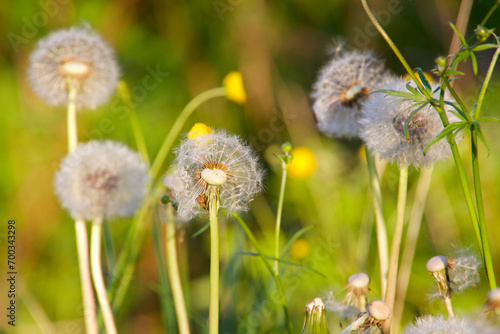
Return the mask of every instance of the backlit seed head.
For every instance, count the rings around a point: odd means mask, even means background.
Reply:
[[[499,332],[498,329],[487,324],[480,320],[473,320],[467,317],[450,317],[446,319],[442,316],[425,316],[416,319],[415,324],[411,324],[405,327],[403,334],[470,334],[474,333],[481,334],[494,334]]]
[[[447,267],[448,269],[448,259],[444,256],[435,256],[428,260],[428,261],[426,265],[426,269],[430,272],[435,272],[444,271]]]
[[[378,300],[371,303],[368,308],[368,311],[373,318],[379,321],[382,321],[387,319],[390,317],[391,313],[390,309],[387,304],[381,301]]]
[[[34,91],[50,105],[61,106],[68,104],[68,96],[69,84],[77,90],[76,99],[77,108],[94,108],[106,102],[114,92],[118,84],[119,70],[115,60],[114,52],[107,45],[100,36],[88,28],[73,27],[69,29],[56,31],[39,41],[38,46],[30,57],[29,79]]]
[[[385,69],[383,62],[374,57],[371,53],[358,51],[342,51],[339,47],[331,59],[320,72],[317,80],[313,87],[312,97],[314,101],[313,108],[316,117],[319,130],[329,136],[340,138],[345,137],[349,138],[358,136],[360,126],[358,122],[361,104],[371,92],[381,88],[388,83],[391,77]]]
[[[400,166],[413,166],[417,168],[431,165],[435,162],[448,157],[452,153],[445,138],[432,145],[424,156],[424,148],[444,129],[437,110],[427,105],[411,115],[416,108],[413,101],[401,101],[398,97],[388,96],[382,92],[375,92],[364,102],[360,122],[362,128],[360,136],[368,147],[382,159],[395,162]],[[388,84],[384,89],[407,92],[405,79],[397,79]],[[453,113],[447,112],[448,120],[452,123],[460,121]],[[446,93],[445,101],[454,101]],[[405,132],[405,124],[407,124],[407,132]],[[434,96],[438,98],[439,92]],[[411,82],[409,84],[414,86],[415,84]]]
[[[120,143],[109,141],[93,141],[78,145],[76,150],[65,157],[55,178],[55,184],[56,192],[63,207],[68,210],[73,218],[91,220],[97,218],[111,219],[117,217],[127,217],[132,215],[141,203],[146,191],[146,184],[149,179],[146,165],[142,162],[137,154]]]
[[[207,190],[211,187],[217,187],[220,194],[220,207],[230,212],[243,211],[248,209],[248,204],[258,192],[262,191],[262,180],[264,173],[251,149],[236,136],[219,131],[214,131],[209,134],[192,140],[188,139],[181,142],[180,147],[177,149],[171,183],[173,190],[172,195],[177,202],[179,214],[185,218],[189,219],[208,210]]]
[[[365,273],[361,272],[350,276],[348,280],[349,286],[355,288],[366,288],[370,282],[370,277]]]

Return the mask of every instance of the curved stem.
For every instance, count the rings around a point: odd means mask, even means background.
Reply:
[[[397,279],[399,256],[404,224],[407,189],[408,167],[403,165],[400,170],[397,207],[396,216],[396,220],[391,248],[387,288],[385,298],[385,302],[389,307],[392,313],[394,309],[395,298]],[[384,333],[391,333],[391,324],[393,317],[391,316],[384,324]]]
[[[277,211],[275,229],[275,257],[276,259],[274,263],[274,270],[277,275],[279,275],[279,266],[280,250],[279,243],[280,229],[282,213],[282,210],[284,199],[285,188],[287,176],[287,164],[284,162],[282,162],[282,174],[280,190]]]
[[[172,205],[170,203],[166,205],[166,264],[176,313],[180,334],[189,334],[190,332],[189,323],[180,276],[177,258],[176,235],[176,230]]]
[[[387,276],[389,264],[388,245],[386,224],[383,212],[383,204],[380,183],[376,168],[374,157],[372,153],[365,146],[365,152],[369,176],[375,214],[376,220],[376,231],[378,251],[381,282],[381,295],[385,296],[387,285]]]
[[[210,255],[210,284],[209,307],[209,334],[219,334],[219,242],[218,219],[219,202],[218,193],[218,187],[209,186],[209,203],[210,237],[210,245],[211,250]]]
[[[108,334],[116,334],[117,331],[112,312],[107,296],[106,288],[102,274],[101,257],[101,240],[102,218],[97,218],[92,222],[91,243],[91,265],[92,275],[96,292],[103,316],[105,328]]]
[[[151,176],[153,180],[156,178],[172,146],[187,120],[194,110],[206,101],[212,98],[225,96],[226,92],[225,87],[218,87],[220,88],[215,88],[205,91],[194,98],[186,105],[177,118],[164,141],[151,167]]]
[[[407,290],[417,242],[419,234],[425,205],[432,175],[433,166],[422,169],[418,181],[415,197],[410,215],[401,261],[401,266],[398,274],[398,278],[396,286],[396,297],[393,315],[393,330],[395,333],[399,333],[399,327],[404,307],[404,301],[406,297]]]
[[[82,219],[77,219],[75,222],[75,227],[80,275],[82,292],[84,319],[85,317],[85,326],[87,334],[98,334],[98,329],[96,315],[96,307],[91,275],[90,271],[89,250],[87,233],[86,222]]]
[[[497,61],[500,54],[500,47],[498,47],[492,58],[492,60],[490,64],[480,92],[476,108],[474,115],[474,119],[478,119],[480,112],[482,108],[483,101],[490,81]],[[497,43],[498,45],[498,41],[497,39]]]
[[[78,141],[77,125],[76,112],[76,101],[77,89],[76,85],[71,83],[71,81],[68,81],[68,94],[67,117],[67,127],[68,147],[68,151],[71,153],[76,149]]]
[[[490,10],[482,21],[481,20],[480,26],[485,26],[485,25],[491,16],[495,11],[498,7],[499,5],[498,1],[497,1]]]
[[[471,131],[472,163],[474,186],[479,222],[479,226],[483,251],[483,261],[484,259],[488,280],[490,285],[490,289],[493,290],[497,288],[491,254],[490,246],[488,238],[484,208],[482,196],[480,174],[478,154],[478,141],[476,129],[474,125]]]

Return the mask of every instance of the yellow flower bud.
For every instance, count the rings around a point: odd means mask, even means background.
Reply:
[[[308,242],[306,240],[299,238],[292,245],[290,249],[290,254],[293,258],[298,260],[302,260],[308,256],[310,252],[310,246]]]
[[[226,75],[223,81],[223,85],[226,90],[226,98],[238,104],[245,104],[247,100],[247,96],[244,87],[243,82],[243,78],[241,73],[236,71],[232,71]]]
[[[212,129],[208,126],[203,123],[195,123],[193,127],[191,129],[188,134],[188,138],[192,140],[201,137],[208,135],[212,133]]]
[[[288,166],[288,175],[293,179],[305,179],[309,178],[313,175],[316,170],[317,165],[316,158],[314,153],[309,147],[300,146],[295,148],[290,152],[293,157],[291,162]]]

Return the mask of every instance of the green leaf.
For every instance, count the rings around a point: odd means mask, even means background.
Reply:
[[[448,111],[453,113],[454,114],[459,118],[465,121],[467,118],[465,114],[460,108],[459,106],[453,103],[448,101],[444,101],[444,105],[445,104],[452,107],[455,110],[448,110]]]
[[[424,155],[426,154],[429,148],[433,145],[438,142],[446,136],[451,133],[455,130],[460,130],[460,129],[465,127],[468,123],[462,122],[456,122],[450,124],[443,129],[432,141],[428,143],[424,149]]]
[[[428,92],[430,92],[432,91],[431,86],[424,74],[421,68],[416,68],[418,75],[421,82],[424,86]]]
[[[321,276],[326,278],[326,275],[310,267],[304,265],[281,259],[278,259],[272,256],[264,254],[266,258],[273,261],[277,261],[284,264],[297,267],[301,269],[315,273]],[[249,256],[262,256],[263,254],[262,254],[258,253],[246,252],[241,251],[235,253],[238,254]]]
[[[414,94],[415,95],[419,95],[422,93],[419,93],[419,91],[413,87],[412,87],[410,83],[407,83],[406,86],[407,90],[408,90]]]
[[[489,121],[493,121],[500,122],[500,119],[495,117],[491,117],[483,116],[484,117],[480,117],[475,120],[476,122]]]
[[[384,93],[387,95],[391,96],[404,97],[411,98],[413,99],[415,95],[413,94],[399,91],[393,90],[380,89],[373,92],[373,93],[377,93],[379,92]]]
[[[210,224],[209,222],[204,225],[204,226],[191,236],[191,238],[194,238],[201,234],[206,230],[209,228]]]
[[[455,32],[461,41],[463,47],[467,47],[467,43],[464,37],[457,28],[452,22],[448,22],[451,27]]]
[[[481,141],[487,150],[488,157],[490,154],[490,146],[487,141],[483,134],[479,123],[475,122],[474,129],[474,131],[476,131],[478,137]]]
[[[280,258],[286,254],[294,242],[308,231],[315,227],[316,226],[311,225],[309,226],[307,226],[301,229],[294,234],[283,248],[280,253]]]
[[[470,55],[473,68],[474,77],[475,76],[477,76],[478,69],[477,64],[477,60],[475,55],[472,51],[470,54]]]
[[[487,43],[489,44],[482,44],[477,46],[473,48],[472,47],[472,51],[480,51],[489,49],[494,48],[498,48],[499,46],[499,45],[491,43]]]

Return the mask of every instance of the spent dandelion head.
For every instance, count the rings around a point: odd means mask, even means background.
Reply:
[[[352,332],[357,333],[383,333],[381,328],[383,323],[390,317],[391,313],[389,306],[385,303],[379,300],[375,300],[368,307],[366,312],[359,314],[358,318],[351,324]]]
[[[376,92],[369,97],[363,105],[362,111],[363,115],[360,121],[362,128],[360,135],[368,148],[385,160],[396,163],[400,166],[412,166],[417,167],[428,166],[437,161],[447,158],[451,153],[448,143],[443,139],[432,145],[424,156],[424,148],[444,129],[437,111],[428,105],[413,113],[417,107],[413,106],[414,101],[401,101],[398,97],[388,96],[381,92]],[[404,79],[395,79],[385,89],[397,91],[407,91]],[[450,123],[457,122],[458,118],[453,113],[447,112]],[[445,94],[445,100],[450,101],[450,97]],[[405,132],[405,123],[408,123],[407,132]]]
[[[173,177],[176,181],[173,190],[173,196],[178,203],[178,213],[185,218],[191,218],[207,210],[207,192],[211,189],[215,189],[220,197],[220,207],[230,212],[244,211],[248,209],[248,204],[258,192],[262,191],[262,181],[264,173],[250,147],[244,144],[239,137],[227,134],[221,131],[215,131],[208,135],[182,141],[177,151],[174,166]]]
[[[326,305],[329,310],[337,314],[342,319],[351,319],[358,315],[359,313],[366,312],[367,308],[367,296],[369,292],[368,286],[370,282],[370,278],[366,273],[360,272],[349,277],[348,282],[345,288],[346,292],[345,296],[341,302],[337,302],[332,294],[328,296]]]
[[[305,316],[302,329],[300,334],[328,334],[328,329],[326,319],[326,310],[321,298],[318,297],[306,305],[305,310]]]
[[[312,97],[314,101],[313,108],[316,117],[319,130],[328,136],[340,138],[344,137],[351,138],[359,136],[360,126],[357,119],[361,116],[360,110],[361,104],[368,96],[372,92],[383,87],[392,78],[385,69],[384,63],[375,57],[371,53],[358,51],[343,51],[337,48],[333,57],[322,69],[313,87]]]
[[[75,103],[78,108],[94,108],[106,102],[114,91],[118,84],[119,71],[113,51],[98,35],[89,28],[72,27],[66,30],[55,31],[40,41],[37,47],[30,57],[29,78],[34,91],[50,105],[61,106],[68,104],[70,87],[76,91]]]
[[[446,319],[442,316],[425,316],[416,319],[415,324],[411,324],[405,327],[403,334],[469,334],[473,333],[490,334],[498,333],[498,328],[494,328],[482,322],[473,320],[465,317],[450,317]]]
[[[223,85],[226,91],[226,95],[227,99],[241,105],[245,104],[247,100],[247,95],[244,86],[243,81],[243,77],[241,73],[236,71],[232,71],[227,74],[223,80]]]
[[[55,190],[63,207],[68,210],[73,218],[91,220],[97,218],[110,219],[116,217],[127,217],[132,215],[140,204],[146,193],[146,184],[149,178],[146,165],[141,161],[139,155],[120,143],[109,141],[92,141],[78,146],[76,150],[65,157],[55,178]]]

